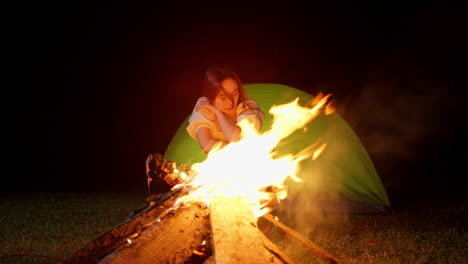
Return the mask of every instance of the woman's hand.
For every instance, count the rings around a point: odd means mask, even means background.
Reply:
[[[196,111],[206,111],[212,114],[215,122],[219,125],[221,130],[226,138],[230,142],[234,142],[239,140],[240,134],[240,129],[237,125],[235,120],[231,121],[224,113],[214,106],[210,104],[208,100],[204,101],[198,101],[194,109]],[[213,144],[201,143],[201,147],[205,152],[205,149],[211,149],[212,145]],[[212,138],[211,133],[207,138]]]
[[[208,103],[204,103],[204,104],[200,106],[196,106],[195,109],[197,111],[206,110],[215,115],[220,111],[215,107],[212,105]]]

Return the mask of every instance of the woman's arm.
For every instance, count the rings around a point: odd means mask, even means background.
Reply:
[[[240,134],[241,130],[239,126],[238,127],[236,123],[231,122],[225,115],[225,114],[220,111],[216,109],[215,114],[222,130],[226,138],[229,142],[235,142],[239,140],[240,138]]]
[[[220,141],[213,138],[210,129],[206,127],[199,127],[196,133],[198,142],[199,142],[201,148],[204,153],[208,153],[213,147],[215,144],[220,143],[225,146],[226,142]]]
[[[239,126],[237,126],[237,124],[232,122],[225,114],[211,104],[208,104],[203,106],[200,108],[204,108],[208,110],[215,115],[218,122],[224,135],[229,142],[235,142],[239,140],[240,138],[240,134],[241,130]]]
[[[205,104],[197,109],[199,112],[203,108],[207,110],[213,114],[216,119],[215,123],[218,122],[222,132],[227,140],[227,142],[217,140],[213,138],[212,134],[210,129],[206,127],[201,127],[197,129],[196,133],[198,141],[203,152],[208,153],[213,147],[216,143],[221,143],[225,145],[229,142],[235,142],[240,139],[240,135],[241,129],[234,123],[222,112],[212,105],[210,104]]]

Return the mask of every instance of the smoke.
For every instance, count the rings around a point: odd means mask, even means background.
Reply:
[[[422,192],[421,179],[427,187],[433,187],[437,189],[437,176],[445,170],[454,165],[453,149],[461,147],[463,137],[463,117],[459,114],[466,110],[465,98],[464,93],[457,84],[452,82],[440,72],[435,71],[418,63],[401,58],[394,62],[378,67],[367,74],[359,84],[355,92],[344,98],[335,98],[337,112],[352,128],[369,154],[387,190],[398,192],[405,190]]]
[[[466,109],[466,79],[463,71],[466,55],[466,41],[460,33],[467,17],[464,11],[447,7],[442,3],[437,3],[420,14],[414,17],[414,22],[406,26],[412,37],[401,36],[399,44],[392,47],[393,51],[379,57],[375,57],[368,65],[364,65],[356,72],[357,78],[353,93],[345,98],[336,98],[338,112],[353,128],[373,158],[381,160],[398,159],[406,161],[416,161],[427,155],[425,151],[430,150],[435,151],[448,141],[453,141],[454,135],[461,135],[462,121],[459,113]],[[344,86],[337,89],[346,89]],[[425,145],[433,147],[420,147]]]
[[[337,202],[333,203],[338,196],[338,193],[328,193],[324,194],[320,189],[324,186],[323,175],[320,170],[310,171],[314,176],[311,180],[295,184],[293,183],[288,183],[291,191],[286,200],[282,201],[276,213],[280,220],[304,236],[312,239],[320,235],[325,224],[333,229],[334,225],[345,223],[348,218],[349,208],[344,204]]]
[[[421,179],[428,185],[437,183],[428,174],[432,169],[432,163],[436,163],[448,156],[446,151],[456,144],[463,124],[459,113],[463,111],[465,98],[448,82],[439,78],[431,72],[402,61],[400,63],[386,64],[371,71],[360,82],[357,89],[343,97],[338,93],[334,96],[337,113],[345,120],[355,133],[368,153],[387,192],[396,192],[403,191],[422,192]],[[335,198],[339,197],[339,193],[321,193],[320,189],[332,190],[335,188],[327,188],[326,174],[346,175],[346,168],[339,168],[338,161],[331,159],[346,149],[340,149],[346,145],[342,142],[336,142],[340,137],[331,130],[325,140],[329,143],[329,148],[324,150],[323,159],[318,158],[317,162],[322,162],[320,166],[308,168],[308,173],[313,176],[300,183],[287,183],[294,189],[280,207],[280,219],[304,235],[312,238],[320,233],[324,225],[331,226],[346,223],[347,216],[357,209],[350,203],[331,203]],[[389,194],[392,202],[399,198]],[[410,184],[417,183],[416,188]]]
[[[382,74],[380,79],[363,83],[359,93],[354,97],[346,98],[342,104],[337,103],[337,112],[347,121],[357,134],[371,156],[377,159],[390,157],[405,160],[414,160],[419,159],[422,153],[418,153],[418,146],[432,142],[451,130],[446,125],[463,106],[463,98],[456,94],[448,83],[441,83],[431,79],[431,76],[425,76],[423,72],[413,71],[408,70],[404,76]]]
[[[457,152],[466,148],[464,129],[466,106],[466,85],[460,85],[460,81],[467,82],[463,71],[466,42],[460,33],[467,16],[452,9],[432,8],[418,17],[414,16],[412,25],[407,28],[408,35],[388,34],[388,46],[384,49],[369,47],[370,53],[362,52],[369,55],[358,58],[340,68],[338,63],[320,78],[313,76],[304,83],[315,86],[306,88],[313,96],[319,92],[332,93],[337,112],[349,125],[358,137],[371,159],[389,195],[393,206],[399,202],[408,203],[404,192],[420,199],[423,194],[434,196],[433,190],[440,188],[442,184],[464,186],[461,180],[456,180],[457,175],[462,175],[454,168],[461,168],[465,162]],[[344,204],[339,207],[315,192],[325,184],[323,172],[310,170],[310,174],[315,176],[301,183],[288,185],[296,188],[280,206],[278,217],[285,223],[304,235],[313,238],[318,235],[325,225],[336,225],[345,223],[348,215],[355,209]],[[370,55],[372,51],[382,51],[378,56]],[[328,209],[339,209],[340,213],[333,212]],[[332,198],[338,193],[331,193],[328,198]],[[331,170],[340,169],[331,166]]]
[[[423,92],[408,90],[403,90],[390,80],[366,84],[358,96],[345,104],[337,105],[337,111],[353,128],[360,138],[370,155],[376,158],[393,157],[409,160],[417,158],[415,146],[433,138],[440,133],[441,127],[437,125],[441,120],[441,113],[446,109],[445,102],[449,97],[442,90],[429,87]]]

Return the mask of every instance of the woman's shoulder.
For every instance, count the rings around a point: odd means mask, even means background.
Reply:
[[[204,121],[202,122],[209,121],[214,121],[214,115],[209,111],[203,108],[200,108],[204,105],[209,104],[209,100],[205,97],[199,97],[197,101],[192,112],[191,116],[189,120],[190,123]]]
[[[199,97],[197,100],[196,104],[201,103],[209,103],[209,102],[208,98],[204,97]]]
[[[194,110],[206,104],[209,104],[209,100],[205,97],[199,97],[196,102],[193,110],[196,111]]]
[[[256,101],[250,98],[246,98],[245,97],[244,102],[248,107],[253,108],[258,108],[258,105]]]
[[[263,117],[263,112],[258,105],[256,101],[250,98],[245,98],[242,104],[241,103],[238,109],[238,115],[261,114]]]
[[[256,103],[256,101],[254,99],[246,97],[244,100],[244,102],[249,103]]]

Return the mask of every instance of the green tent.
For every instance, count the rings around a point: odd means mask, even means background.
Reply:
[[[329,115],[320,115],[307,124],[305,129],[301,129],[281,141],[275,149],[278,154],[297,153],[311,144],[327,142],[327,148],[316,160],[308,159],[301,161],[299,175],[303,182],[298,183],[291,180],[286,182],[289,189],[290,197],[301,203],[305,200],[316,199],[331,201],[339,201],[340,206],[354,204],[354,208],[364,205],[365,210],[376,211],[391,205],[385,189],[375,168],[368,154],[357,136],[349,125],[336,112]],[[265,113],[265,117],[262,128],[262,132],[271,129],[272,116],[269,112],[270,106],[288,103],[299,97],[299,105],[304,105],[314,97],[310,94],[292,87],[278,84],[259,83],[257,84],[244,84],[247,97],[254,99]],[[189,165],[202,161],[206,158],[206,154],[202,152],[197,142],[189,136],[186,130],[190,114],[180,126],[169,145],[164,155],[165,159]]]

